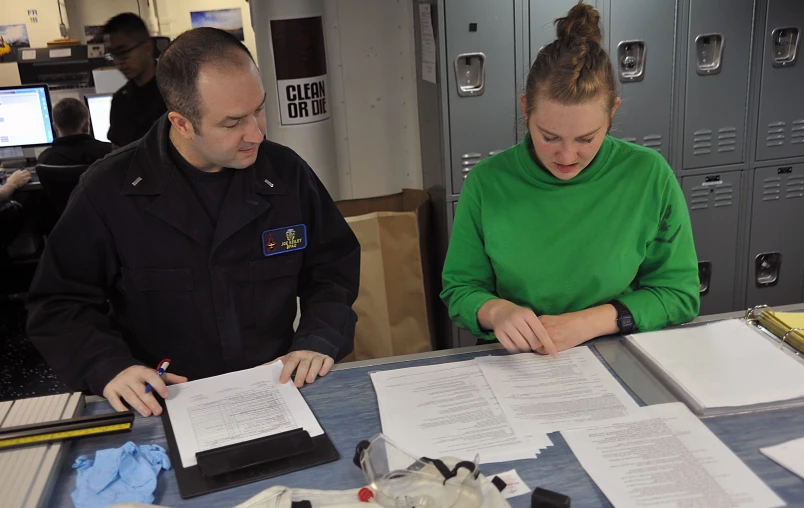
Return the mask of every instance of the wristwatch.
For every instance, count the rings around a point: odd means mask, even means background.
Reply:
[[[627,334],[635,332],[636,328],[633,316],[627,307],[617,300],[615,300],[609,303],[616,309],[617,313],[616,321],[620,334]]]

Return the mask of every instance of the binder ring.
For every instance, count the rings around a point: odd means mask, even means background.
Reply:
[[[804,328],[792,328],[787,331],[782,338],[780,345],[780,350],[786,342],[788,336],[793,333],[799,331],[804,331]]]
[[[747,310],[745,314],[744,319],[747,323],[756,322],[760,319],[758,317],[755,312],[760,309],[766,309],[775,314],[775,310],[771,307],[763,304],[764,305],[759,305],[751,308]]]

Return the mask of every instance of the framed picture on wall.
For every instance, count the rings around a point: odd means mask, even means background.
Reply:
[[[205,27],[211,27],[221,29],[226,31],[237,37],[239,41],[244,41],[244,35],[241,8],[233,8],[231,9],[226,9],[202,11],[194,11],[190,13],[191,17],[191,24],[192,28]]]
[[[0,62],[11,62],[16,61],[16,51],[20,48],[30,48],[30,42],[26,24],[15,24],[13,25],[0,25]]]

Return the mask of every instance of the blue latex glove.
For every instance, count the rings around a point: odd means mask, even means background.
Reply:
[[[126,502],[152,503],[157,482],[157,476],[161,469],[169,470],[171,466],[170,460],[164,448],[157,445],[145,445],[137,446],[131,442],[127,442],[120,448],[101,450],[96,453],[94,461],[81,455],[72,466],[77,472],[76,490],[71,495],[76,508],[101,508],[112,504]]]

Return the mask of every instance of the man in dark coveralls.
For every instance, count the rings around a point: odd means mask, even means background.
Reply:
[[[166,385],[252,367],[280,358],[284,361],[283,383],[295,372],[296,386],[312,382],[353,349],[356,315],[352,309],[359,287],[360,248],[355,236],[312,169],[291,149],[265,140],[264,90],[256,64],[245,46],[225,31],[201,27],[179,36],[160,58],[156,78],[169,110],[143,138],[96,163],[85,173],[61,219],[53,231],[29,293],[28,335],[58,375],[72,387],[104,395],[117,410],[125,410],[123,400],[145,416],[161,413],[161,406],[146,389],[147,382],[163,397],[168,396]],[[171,372],[160,378],[153,369],[164,358],[171,358]],[[293,329],[298,295],[302,307],[298,330]]]

